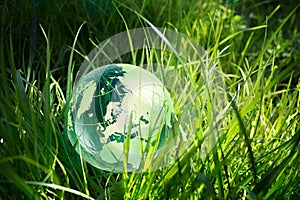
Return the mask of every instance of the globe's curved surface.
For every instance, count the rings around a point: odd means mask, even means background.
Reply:
[[[75,147],[77,152],[81,153],[84,160],[101,169],[118,172],[123,171],[125,166],[127,171],[133,171],[141,168],[145,168],[144,164],[149,153],[155,158],[159,153],[160,149],[166,146],[166,137],[170,140],[172,127],[173,105],[170,95],[160,80],[154,75],[143,68],[127,64],[112,64],[97,68],[87,74],[76,84],[70,104],[69,108],[68,135],[71,142]]]

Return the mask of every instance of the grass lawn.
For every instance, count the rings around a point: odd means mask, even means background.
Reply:
[[[137,0],[114,1],[108,0],[33,0],[29,1],[13,0],[1,0],[0,8],[0,199],[183,199],[300,199],[300,62],[300,5],[297,1],[271,0],[262,1],[256,0]],[[84,60],[92,49],[106,39],[125,30],[148,26],[146,19],[155,26],[171,29],[185,34],[196,41],[208,54],[207,63],[214,63],[223,80],[226,93],[224,100],[225,106],[216,144],[205,156],[201,155],[202,137],[196,137],[185,153],[171,165],[153,172],[139,173],[112,173],[97,168],[84,161],[71,144],[67,135],[68,107],[76,74]],[[124,56],[125,62],[133,64],[143,61],[144,64],[168,55],[137,51]],[[192,124],[196,136],[203,135],[211,122],[210,115],[200,115],[193,116],[198,123]],[[200,85],[199,74],[191,69],[190,76],[182,81],[181,86],[190,85]],[[166,62],[179,70],[180,63],[171,59]],[[199,94],[194,100],[202,103],[203,96]],[[200,104],[194,103],[194,110],[200,110]],[[186,96],[192,96],[194,91],[187,91]],[[147,59],[140,58],[147,55]]]

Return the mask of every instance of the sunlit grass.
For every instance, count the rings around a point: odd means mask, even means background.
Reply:
[[[98,9],[81,1],[36,1],[36,8],[29,2],[15,0],[1,2],[0,65],[1,74],[0,121],[0,198],[9,199],[176,199],[300,199],[299,151],[300,135],[299,117],[300,100],[299,65],[299,8],[292,5],[271,6],[254,1],[232,1],[228,4],[221,4],[214,1],[177,1],[173,3],[166,1],[141,1],[111,2],[104,6],[103,1],[96,1],[102,5]],[[149,26],[142,17],[157,26],[175,29],[193,38],[207,50],[209,64],[216,64],[226,84],[226,111],[218,133],[219,138],[215,146],[207,155],[203,156],[201,150],[202,141],[199,137],[182,157],[172,165],[155,172],[114,174],[100,170],[83,161],[69,142],[66,132],[67,111],[76,72],[90,50],[105,39],[121,31],[138,27]],[[159,61],[163,56],[154,51],[134,52],[124,59],[134,64],[139,64]],[[197,85],[198,74],[191,73],[190,81]],[[204,117],[205,123],[195,125],[203,129],[211,122]],[[175,59],[162,60],[172,67]]]

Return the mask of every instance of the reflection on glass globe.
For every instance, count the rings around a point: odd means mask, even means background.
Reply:
[[[101,169],[117,172],[123,171],[125,161],[128,172],[140,169],[145,161],[148,153],[151,151],[155,158],[166,144],[166,139],[171,137],[170,131],[172,127],[171,122],[173,114],[173,104],[169,93],[166,89],[161,81],[154,75],[143,68],[127,64],[110,64],[93,70],[79,80],[74,89],[69,108],[68,135],[71,142],[75,147],[76,151],[81,154],[84,160]]]

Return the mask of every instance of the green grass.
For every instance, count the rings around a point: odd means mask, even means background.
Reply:
[[[0,198],[5,199],[208,199],[300,199],[300,168],[299,164],[300,148],[300,91],[299,8],[296,3],[281,1],[257,1],[253,0],[227,1],[198,0],[184,1],[136,1],[128,0],[124,2],[97,0],[97,6],[77,0],[71,2],[62,0],[34,1],[3,0],[0,4],[0,81]],[[185,154],[173,165],[154,172],[114,174],[100,170],[85,162],[76,152],[69,142],[66,132],[66,115],[76,73],[84,59],[94,46],[109,37],[127,29],[148,26],[143,17],[156,26],[175,29],[191,37],[207,50],[210,63],[216,63],[226,85],[226,99],[227,110],[218,133],[219,139],[214,147],[205,157],[201,157],[201,138],[197,138]],[[144,52],[137,51],[123,58],[131,63],[158,61],[161,56],[154,51]],[[207,116],[202,116],[205,124],[194,124],[201,129],[198,133],[204,132],[210,122]],[[197,73],[192,73],[188,80],[197,85]],[[169,64],[177,64],[171,58]]]

